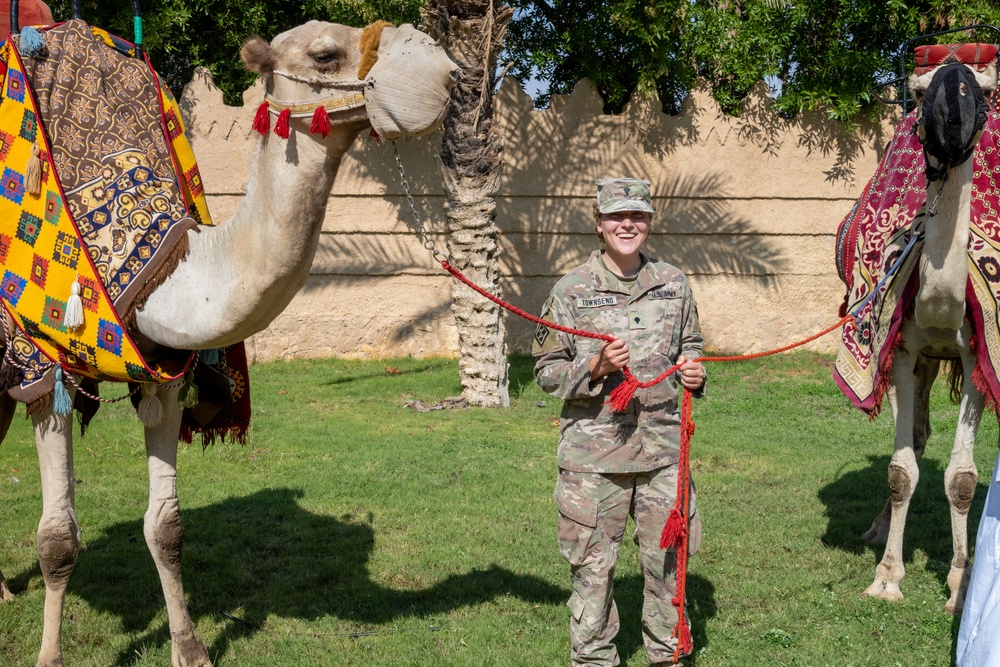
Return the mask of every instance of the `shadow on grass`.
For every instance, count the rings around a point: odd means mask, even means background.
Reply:
[[[433,371],[437,371],[441,369],[441,363],[431,363],[411,368],[396,368],[387,365],[385,369],[375,372],[365,373],[322,381],[321,386],[334,386],[379,378],[409,375]]]
[[[845,474],[820,489],[817,497],[826,505],[828,521],[826,532],[821,539],[825,545],[856,554],[872,552],[872,576],[885,548],[881,545],[870,546],[862,537],[886,503],[889,494],[887,478],[890,455],[869,457],[869,466]],[[908,510],[903,542],[903,563],[913,563],[914,549],[920,549],[928,555],[927,569],[933,571],[941,583],[942,589],[947,597],[947,577],[952,556],[952,539],[950,509],[944,487],[944,469],[941,462],[924,457],[919,463],[920,476]],[[971,551],[984,505],[989,477],[982,474],[968,517],[968,534]]]
[[[372,526],[348,516],[338,519],[309,512],[298,504],[302,491],[278,487],[201,508],[182,511],[187,537],[183,557],[183,574],[194,619],[209,616],[221,619],[224,611],[241,617],[253,626],[231,621],[208,649],[214,658],[225,655],[232,640],[267,629],[268,618],[280,617],[310,620],[331,616],[365,626],[382,625],[397,619],[433,617],[507,595],[538,604],[562,603],[570,592],[534,576],[518,574],[497,565],[452,575],[424,590],[395,590],[373,581],[367,567],[376,539]],[[149,628],[164,605],[158,578],[143,539],[141,520],[113,524],[102,537],[87,543],[69,583],[69,593],[83,597],[92,608],[120,617],[123,630],[135,638],[117,657],[115,665],[129,665],[144,646],[164,644],[170,640],[167,625]],[[37,568],[17,576],[13,581],[21,589],[31,576],[38,576]]]
[[[625,665],[628,657],[643,647],[642,632],[643,578],[641,574],[633,574],[615,580],[615,597],[619,613],[620,630],[614,642]],[[716,615],[715,586],[707,579],[689,572],[686,585],[687,597],[687,605],[686,610],[690,621],[695,653],[684,660],[685,667],[692,667],[696,664],[697,652],[708,645],[707,622]],[[635,662],[636,667],[643,667],[647,664],[644,651],[640,651],[642,657]]]

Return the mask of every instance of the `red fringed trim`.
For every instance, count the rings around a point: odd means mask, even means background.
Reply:
[[[260,133],[261,135],[265,135],[270,130],[270,115],[268,103],[265,100],[259,107],[257,111],[252,125],[253,129]]]
[[[626,410],[633,397],[635,392],[639,385],[638,381],[626,367],[623,370],[625,376],[625,380],[613,390],[609,396],[607,403],[614,412],[622,412]]]
[[[679,509],[675,506],[671,511],[661,533],[660,546],[661,550],[677,548],[681,543],[686,531],[686,528],[681,516]]]
[[[289,120],[292,112],[288,109],[284,109],[279,113],[274,131],[276,135],[283,139],[288,139],[290,134]]]
[[[310,132],[314,134],[320,134],[324,139],[329,133],[331,128],[328,113],[324,107],[320,106],[314,112],[310,127]]]

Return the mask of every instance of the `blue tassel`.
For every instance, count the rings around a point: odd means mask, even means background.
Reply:
[[[46,49],[46,45],[44,40],[38,30],[30,26],[22,29],[20,33],[20,37],[19,48],[21,53],[27,57],[36,58],[43,55]]]
[[[201,362],[210,365],[215,365],[219,363],[220,359],[220,351],[216,348],[201,350]]]
[[[55,372],[55,381],[53,407],[53,414],[60,415],[66,415],[72,413],[72,402],[63,380],[63,371],[61,366],[57,366]]]

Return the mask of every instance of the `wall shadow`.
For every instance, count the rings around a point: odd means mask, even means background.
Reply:
[[[508,595],[539,604],[558,604],[568,599],[569,591],[537,577],[517,573],[495,564],[453,575],[423,590],[397,590],[373,581],[367,567],[377,536],[370,523],[348,515],[339,519],[311,512],[300,507],[301,490],[274,487],[197,509],[182,510],[187,537],[183,557],[183,573],[193,619],[208,616],[224,619],[224,612],[236,612],[246,623],[230,619],[222,633],[208,648],[210,656],[223,657],[233,639],[265,630],[271,617],[311,620],[331,616],[363,626],[380,625],[397,619],[432,617]],[[170,641],[166,624],[150,627],[164,604],[158,578],[144,541],[141,520],[112,525],[102,537],[87,543],[71,579],[68,591],[85,599],[91,608],[120,618],[124,631],[136,636],[115,658],[115,665],[131,665],[137,652],[147,645],[163,645]],[[13,581],[20,591],[31,576],[40,576],[36,565],[31,572],[17,574]]]

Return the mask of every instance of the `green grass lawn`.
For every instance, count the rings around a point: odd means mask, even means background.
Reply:
[[[513,358],[510,409],[417,412],[403,406],[409,398],[431,403],[460,393],[455,360],[305,361],[259,364],[250,368],[255,420],[247,445],[180,445],[178,484],[187,536],[183,557],[185,585],[195,624],[217,667],[329,665],[568,665],[568,571],[556,548],[553,491],[559,403],[533,385],[530,359]],[[711,365],[709,396],[696,403],[692,462],[706,529],[702,551],[691,560],[688,589],[698,667],[777,665],[883,666],[948,665],[958,622],[943,612],[952,538],[942,480],[957,414],[940,382],[932,405],[932,434],[911,508],[905,546],[904,600],[896,605],[861,597],[881,553],[859,539],[887,497],[886,470],[892,446],[889,414],[871,422],[849,404],[831,380],[831,357],[800,353],[750,362]],[[159,583],[141,533],[147,484],[141,429],[129,409],[120,404],[104,407],[76,448],[77,508],[84,544],[68,592],[62,641],[67,665],[169,665],[169,636]],[[18,599],[0,607],[0,665],[33,665],[40,644],[44,590],[33,538],[41,507],[38,468],[28,421],[19,415],[0,451],[0,565]],[[617,641],[625,665],[646,666],[640,635],[641,582],[635,546],[626,539],[615,581],[623,627]],[[973,540],[996,452],[997,426],[992,413],[985,418],[976,454],[981,480],[969,522]],[[106,386],[105,395],[120,395],[122,386]]]

